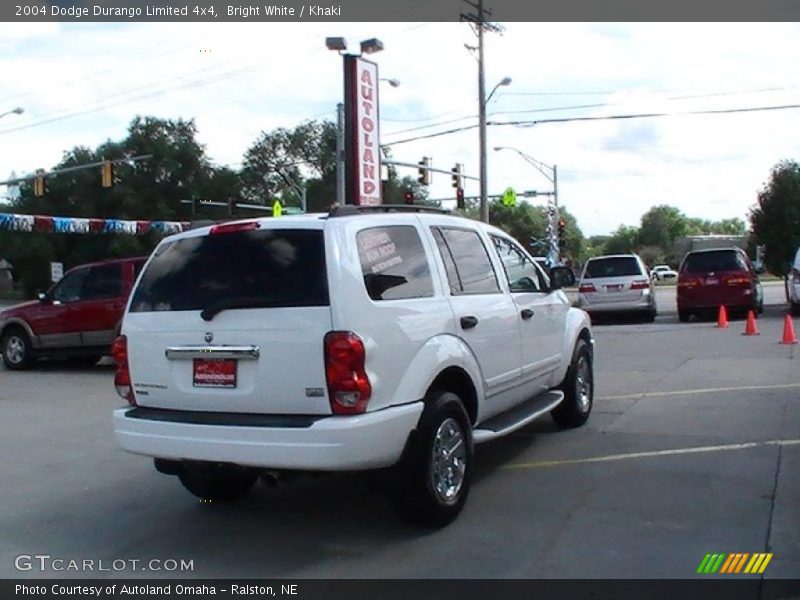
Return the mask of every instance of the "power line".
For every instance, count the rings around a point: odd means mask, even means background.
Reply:
[[[744,90],[737,90],[706,92],[696,92],[667,90],[625,89],[598,91],[538,91],[534,92],[516,91],[506,91],[502,92],[501,96],[579,96],[602,95],[610,95],[629,92],[637,92],[663,94],[687,94],[683,96],[678,96],[668,99],[677,99],[707,97],[726,95],[744,95],[754,93],[761,93],[777,91],[797,90],[798,86],[774,86]]]
[[[681,116],[715,114],[727,114],[794,109],[800,108],[800,104],[792,104],[790,105],[751,107],[728,109],[687,111],[656,113],[629,114],[592,117],[572,117],[557,119],[547,119],[528,121],[494,122],[490,123],[492,125],[510,125],[527,127],[539,124],[587,121],[610,120],[663,117],[674,116]]]
[[[34,122],[0,130],[0,135],[14,132],[93,113],[137,101],[160,96],[172,92],[199,87],[241,76],[257,70],[268,64],[272,64],[276,62],[286,62],[286,60],[266,60],[201,79],[139,95],[124,98],[117,102],[103,103],[107,99],[152,87],[159,84],[148,84],[119,94],[108,96],[90,108],[79,110],[66,114],[50,113],[58,116],[43,119]],[[171,80],[184,78],[207,70],[203,69],[180,76]],[[298,59],[303,60],[324,52],[324,50],[319,50]],[[296,57],[288,60],[297,60]]]
[[[795,109],[800,108],[800,104],[776,106],[752,107],[729,109],[673,112],[669,113],[650,113],[615,115],[592,117],[571,117],[555,119],[546,119],[527,121],[491,121],[486,125],[499,126],[511,125],[521,127],[531,127],[539,124],[610,120],[680,116],[712,114],[726,114]],[[385,143],[381,146],[392,146],[406,143],[465,131],[477,128],[477,124],[434,133]]]

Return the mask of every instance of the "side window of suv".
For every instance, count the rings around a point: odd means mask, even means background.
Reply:
[[[112,298],[116,298],[122,294],[121,264],[106,265],[91,267],[87,276],[84,282],[83,289],[81,296],[81,300]]]
[[[432,231],[446,269],[452,295],[498,293],[500,292],[498,280],[486,248],[477,232],[467,229],[443,227],[433,227]]]
[[[510,292],[540,292],[546,289],[539,271],[535,265],[517,245],[506,239],[498,236],[492,235],[491,237],[504,268],[509,284]]]
[[[83,287],[89,272],[89,268],[82,268],[68,273],[53,289],[51,293],[52,300],[56,302],[65,303],[74,302],[82,299]]]
[[[404,225],[368,228],[358,232],[356,239],[366,290],[372,300],[392,300],[429,297],[433,296],[433,282],[426,255],[417,228]]]

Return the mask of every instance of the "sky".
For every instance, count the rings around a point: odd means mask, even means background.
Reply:
[[[800,23],[645,24],[605,23],[501,23],[503,32],[485,34],[486,93],[507,76],[512,83],[498,88],[487,105],[488,121],[497,123],[668,112],[666,117],[488,126],[488,192],[497,195],[507,189],[552,191],[552,182],[515,151],[493,149],[507,146],[558,169],[558,201],[574,215],[585,235],[609,234],[621,224],[636,226],[647,209],[663,203],[676,206],[688,216],[715,220],[734,217],[745,219],[775,164],[784,159],[800,160],[800,108],[720,114],[679,115],[688,112],[800,105]],[[244,153],[262,131],[294,126],[311,119],[334,120],[343,92],[341,57],[325,48],[326,36],[344,36],[355,50],[361,40],[378,37],[385,50],[370,57],[379,64],[381,78],[399,80],[400,86],[380,85],[381,141],[398,161],[415,163],[428,155],[436,168],[449,169],[461,162],[467,175],[479,175],[477,61],[471,49],[477,39],[469,25],[461,23],[0,23],[0,114],[21,106],[25,113],[0,116],[0,179],[55,166],[68,149],[124,139],[130,121],[137,115],[194,120],[208,156],[216,164],[239,168]],[[450,176],[434,174],[429,196],[455,205]],[[463,127],[464,131],[407,142],[403,140]],[[479,195],[478,181],[468,181],[465,195]],[[416,175],[416,169],[400,169],[400,175]],[[0,185],[0,202],[9,191]]]

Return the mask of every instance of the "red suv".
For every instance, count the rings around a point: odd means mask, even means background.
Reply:
[[[677,301],[679,320],[686,322],[692,314],[702,311],[712,311],[723,305],[732,310],[739,309],[743,312],[749,309],[760,313],[763,309],[763,296],[761,284],[752,264],[744,251],[738,248],[726,248],[694,251],[687,254],[679,271],[677,289]]]
[[[147,258],[136,258],[104,261],[75,267],[47,292],[39,294],[39,300],[23,303],[0,311],[0,352],[7,368],[16,370],[28,367],[37,358],[43,357],[79,359],[81,363],[89,365],[96,363],[101,356],[110,354],[111,345],[117,334],[129,294]]]

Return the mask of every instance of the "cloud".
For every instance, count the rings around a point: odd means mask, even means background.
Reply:
[[[335,120],[336,105],[342,98],[342,58],[324,48],[325,36],[344,35],[354,47],[362,39],[379,37],[386,49],[372,58],[379,63],[381,77],[401,80],[401,87],[380,86],[383,142],[478,123],[476,57],[464,46],[476,44],[470,26],[460,23],[197,23],[17,23],[0,25],[0,55],[5,69],[0,84],[0,113],[19,105],[27,112],[0,119],[0,176],[54,166],[68,148],[122,138],[135,114],[196,120],[199,138],[216,164],[236,164],[261,131],[294,126],[313,117]],[[800,80],[794,67],[800,62],[800,27],[797,23],[739,24],[660,24],[508,23],[504,35],[486,35],[486,90],[507,75],[513,84],[499,89],[488,108],[495,121],[591,116],[639,112],[665,112],[800,103]],[[532,127],[492,126],[488,132],[489,191],[496,194],[508,187],[545,190],[553,184],[515,154],[492,152],[499,145],[514,147],[546,163],[559,166],[559,195],[587,234],[607,233],[622,223],[634,225],[653,204],[674,204],[689,215],[707,218],[745,217],[771,167],[781,159],[800,156],[800,142],[791,126],[800,111],[730,115],[677,116],[654,119],[540,124]],[[460,161],[469,175],[478,175],[478,131],[473,129],[392,147],[394,159],[413,163],[430,155],[436,167],[448,169]],[[455,200],[449,176],[436,173],[430,196]],[[466,195],[478,195],[478,183],[470,180]],[[593,108],[564,108],[603,103]]]

